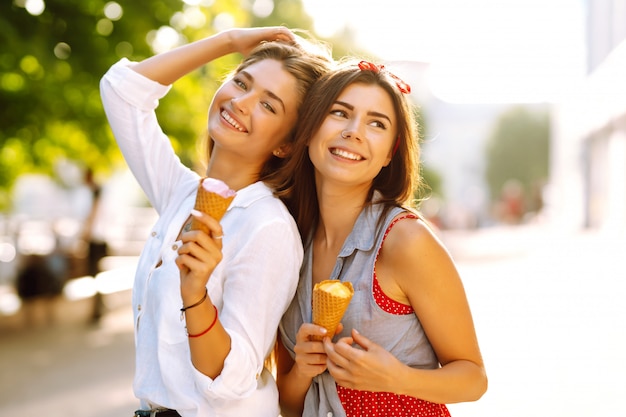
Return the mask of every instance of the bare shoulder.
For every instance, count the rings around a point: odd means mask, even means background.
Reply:
[[[435,229],[422,218],[414,218],[410,217],[398,221],[392,228],[386,238],[383,248],[392,257],[411,255],[425,251],[442,251],[447,252]],[[395,217],[400,220],[401,215]]]
[[[434,228],[421,218],[407,218],[397,222],[390,231],[386,238],[380,255],[391,272],[397,285],[404,289],[404,294],[408,292],[408,287],[412,287],[417,284],[425,285],[425,280],[430,281],[428,285],[433,284],[432,280],[440,281],[443,276],[457,278],[457,273],[453,260]]]

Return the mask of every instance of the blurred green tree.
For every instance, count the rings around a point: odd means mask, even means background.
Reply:
[[[53,175],[55,163],[62,158],[79,162],[97,171],[109,171],[121,159],[102,110],[98,87],[99,79],[113,63],[123,57],[133,60],[140,60],[166,48],[208,36],[226,27],[262,24],[279,24],[311,30],[312,20],[303,12],[300,0],[207,0],[195,1],[169,0],[121,2],[102,0],[47,0],[43,2],[28,0],[0,1],[0,108],[0,212],[9,208],[11,186],[20,174],[36,172]],[[220,81],[238,63],[238,57],[229,55],[180,80],[156,110],[161,123],[183,161],[191,166],[200,159],[198,141],[205,133],[206,115],[206,109]]]
[[[0,208],[6,209],[9,204],[9,192],[14,181],[21,173],[32,172],[51,174],[59,158],[79,161],[97,170],[109,167],[118,157],[101,105],[98,88],[99,79],[111,64],[123,56],[140,57],[152,54],[146,37],[152,30],[168,23],[170,17],[183,6],[179,0],[170,0],[129,2],[123,9],[118,3],[99,0],[50,0],[43,2],[16,0],[0,2],[0,42],[3,46],[0,55]]]
[[[521,185],[524,198],[524,203],[527,210],[539,209],[535,200],[537,188],[547,180],[549,172],[549,148],[550,132],[549,115],[547,110],[534,110],[524,106],[515,106],[502,114],[497,121],[487,143],[486,152],[486,178],[492,201],[497,202],[506,184],[517,183]]]
[[[78,161],[98,173],[107,173],[122,161],[102,109],[99,94],[99,80],[112,64],[123,57],[138,61],[168,48],[202,38],[229,27],[245,27],[261,25],[282,25],[303,30],[301,34],[315,36],[312,19],[305,13],[301,0],[139,0],[128,2],[101,0],[9,0],[0,2],[0,150],[0,212],[10,209],[10,194],[12,185],[21,174],[37,172],[54,176],[54,169],[59,160]],[[215,61],[176,83],[157,109],[157,114],[164,130],[169,136],[176,151],[184,163],[201,169],[206,135],[206,110],[215,91],[224,77],[234,69],[240,57],[231,55]],[[370,58],[366,52],[357,49],[350,28],[325,41],[331,44],[335,57],[352,54]]]

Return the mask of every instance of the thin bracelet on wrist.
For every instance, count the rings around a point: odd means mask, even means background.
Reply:
[[[196,338],[204,335],[210,331],[213,328],[217,321],[218,317],[218,311],[214,304],[213,306],[215,313],[214,319],[207,329],[197,334],[191,334],[187,333],[188,338]]]
[[[196,307],[203,303],[206,299],[208,295],[208,291],[205,287],[205,293],[201,299],[197,302],[187,307],[184,307],[179,310],[181,311],[180,320],[182,321],[184,317],[184,312],[185,314],[186,310]]]

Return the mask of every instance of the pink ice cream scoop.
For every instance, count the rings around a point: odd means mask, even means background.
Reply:
[[[199,185],[194,208],[195,209],[207,214],[219,221],[223,216],[236,194],[235,190],[230,189],[227,184],[220,180],[212,178],[204,178]],[[191,230],[203,230],[208,233],[208,229],[203,223],[192,217]]]
[[[235,190],[230,189],[226,183],[220,180],[213,178],[207,177],[202,180],[201,184],[203,189],[209,192],[212,192],[219,195],[224,198],[234,197],[236,194]]]

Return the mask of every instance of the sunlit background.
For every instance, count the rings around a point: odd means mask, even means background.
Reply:
[[[391,1],[379,8],[361,7],[361,1],[304,0],[305,8],[313,17],[316,34],[331,36],[346,27],[353,31],[357,42],[383,59],[393,61],[417,61],[431,64],[429,71],[429,85],[436,97],[453,103],[516,102],[553,102],[560,99],[586,73],[585,2],[578,0],[527,0],[493,1],[489,0]]]
[[[423,200],[419,208],[440,231],[463,276],[490,377],[490,391],[477,403],[450,405],[454,416],[572,416],[623,415],[622,397],[626,390],[626,306],[626,268],[621,261],[626,243],[626,0],[388,0],[376,3],[359,0],[140,0],[129,2],[93,0],[5,0],[0,7],[0,415],[94,416],[129,415],[136,405],[131,391],[133,351],[129,295],[136,259],[156,217],[118,152],[100,104],[98,82],[103,73],[122,56],[136,61],[227,28],[282,24],[331,44],[336,58],[351,54],[381,63],[412,86],[411,100],[419,107],[423,176],[429,190],[415,195]],[[202,146],[208,104],[220,80],[240,59],[229,55],[178,81],[156,111],[181,160],[195,169],[203,170]]]

